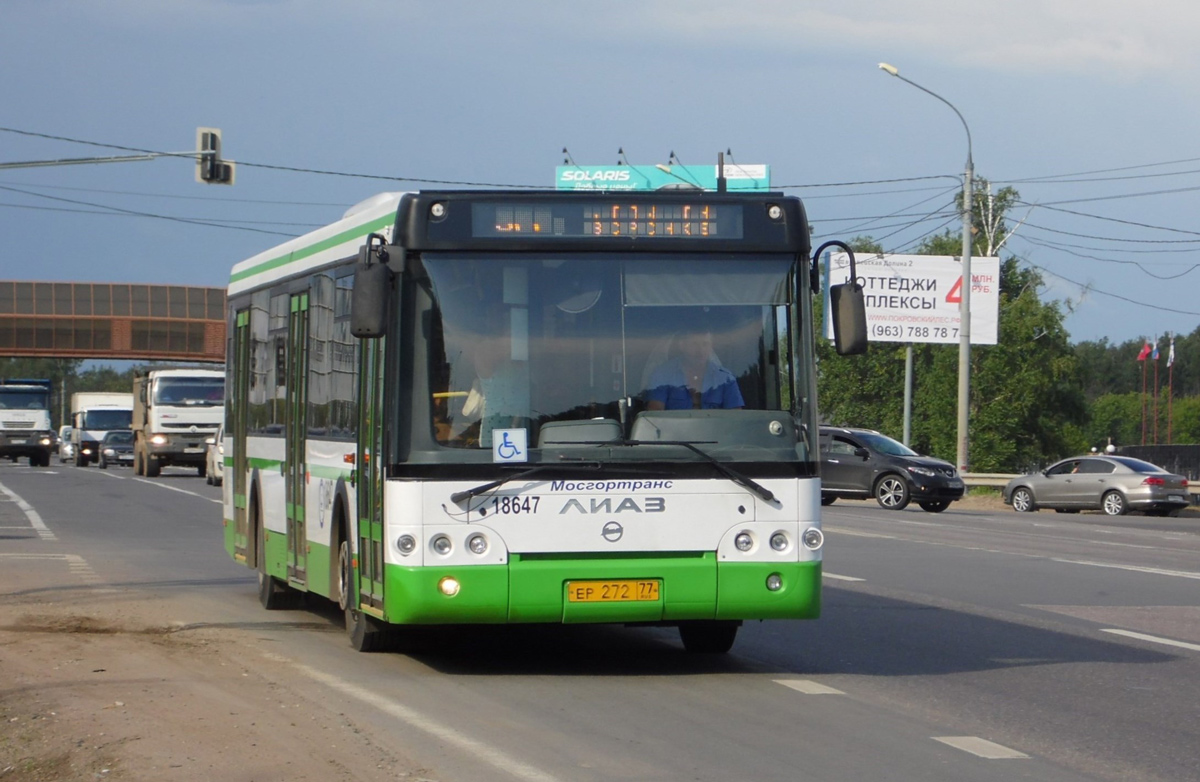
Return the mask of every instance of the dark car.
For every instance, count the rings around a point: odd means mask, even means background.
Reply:
[[[964,495],[965,487],[954,466],[946,461],[920,455],[898,441],[872,430],[823,426],[818,430],[821,461],[822,504],[827,506],[839,498],[854,499],[875,498],[882,508],[899,511],[915,500],[924,511],[939,513]]]
[[[1089,455],[1065,459],[1040,472],[1012,479],[1003,489],[1003,501],[1019,512],[1032,512],[1044,507],[1061,512],[1077,512],[1085,509],[1100,510],[1109,515],[1122,515],[1131,510],[1143,511],[1149,515],[1163,516],[1176,514],[1190,503],[1188,480],[1182,476],[1170,473],[1151,463],[1138,459],[1115,455]]]
[[[134,458],[134,436],[132,430],[112,430],[106,433],[99,447],[98,465],[102,470],[113,464],[120,465],[132,465]]]

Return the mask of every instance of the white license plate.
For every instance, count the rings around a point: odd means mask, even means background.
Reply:
[[[1173,501],[1177,501],[1182,502],[1187,500],[1183,495],[1169,495],[1169,500]]]
[[[204,447],[184,447],[184,453],[200,453],[204,451]]]

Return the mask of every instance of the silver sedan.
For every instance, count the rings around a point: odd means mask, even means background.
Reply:
[[[1038,473],[1015,478],[1003,488],[1003,501],[1021,513],[1049,507],[1060,512],[1076,512],[1083,509],[1101,510],[1108,515],[1121,515],[1133,510],[1160,516],[1176,514],[1191,503],[1187,479],[1139,459],[1113,455],[1090,455],[1065,459]]]

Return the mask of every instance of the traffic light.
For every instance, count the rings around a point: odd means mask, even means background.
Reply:
[[[214,128],[199,127],[197,131],[197,158],[196,181],[204,183],[233,185],[235,176],[235,166],[233,162],[222,160],[221,155],[221,130]]]

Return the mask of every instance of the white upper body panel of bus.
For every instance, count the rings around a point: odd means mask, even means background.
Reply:
[[[232,268],[228,293],[231,297],[334,262],[356,256],[367,234],[378,233],[391,243],[397,208],[404,193],[388,192],[376,195],[350,208],[340,220],[267,250],[237,264]]]

